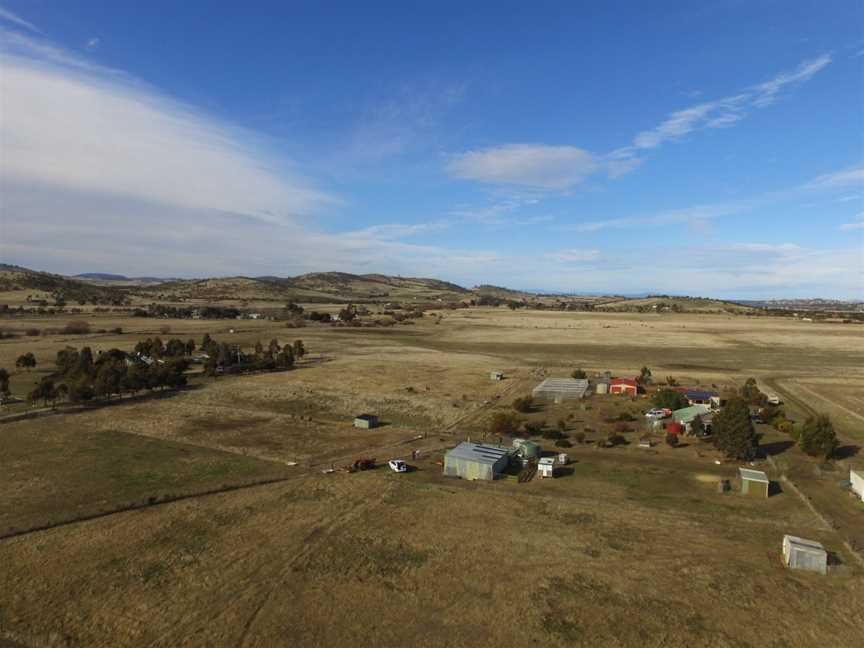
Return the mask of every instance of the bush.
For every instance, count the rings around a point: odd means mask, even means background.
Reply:
[[[533,406],[533,397],[529,395],[530,396],[519,397],[514,400],[512,405],[514,410],[521,413],[527,413],[531,411]]]
[[[557,447],[561,447],[566,448],[572,447],[572,443],[567,439],[558,439],[555,443],[556,448]]]
[[[544,424],[543,422],[525,422],[523,428],[526,435],[531,436],[539,435],[543,432]]]
[[[586,379],[587,377],[587,373],[583,370],[581,368],[577,368],[571,373],[571,377],[574,379]]]
[[[85,321],[73,321],[67,323],[61,332],[64,334],[75,335],[81,335],[88,334],[92,331],[89,323]]]
[[[667,433],[665,440],[667,444],[671,447],[676,447],[679,442],[678,435],[670,433]]]
[[[497,436],[512,435],[518,430],[520,422],[518,418],[511,414],[499,412],[492,417],[489,427],[489,433]]]
[[[118,326],[111,329],[110,330],[111,334],[116,334],[118,335],[123,333],[123,328]]]
[[[37,337],[41,335],[41,330],[37,328],[27,328],[24,334],[30,337]]]
[[[585,441],[586,436],[584,432],[578,432],[574,434],[574,438],[579,444],[583,444]]]
[[[798,442],[802,451],[811,456],[830,459],[838,447],[838,441],[831,421],[828,415],[821,414],[815,417],[808,418],[800,430]]]
[[[553,440],[561,439],[564,438],[564,434],[556,429],[545,429],[542,434],[543,438]]]
[[[672,389],[665,388],[658,391],[653,395],[652,400],[653,404],[659,408],[666,408],[674,410],[681,409],[688,406],[689,403],[683,394]]]
[[[627,443],[625,438],[620,434],[613,432],[608,435],[607,440],[607,446],[613,447],[618,445],[622,445]]]

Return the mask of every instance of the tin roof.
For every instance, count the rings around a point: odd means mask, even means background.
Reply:
[[[709,413],[711,409],[707,406],[699,404],[673,411],[672,416],[676,421],[685,422],[690,422],[697,416],[703,416]]]
[[[446,453],[448,457],[463,459],[474,461],[479,463],[492,465],[509,453],[507,449],[496,446],[467,442],[463,442]]]
[[[739,474],[741,478],[746,480],[767,483],[771,483],[766,473],[761,471],[743,468],[739,468]]]
[[[541,391],[579,392],[584,393],[588,388],[588,379],[558,378],[547,378],[534,388],[534,392]]]
[[[714,391],[698,389],[688,389],[684,391],[684,395],[691,400],[708,400],[713,397],[717,397],[719,394]]]
[[[633,387],[637,387],[638,385],[636,379],[620,378],[611,378],[611,385],[625,385]]]
[[[785,534],[783,540],[787,540],[797,548],[807,550],[824,552],[825,550],[824,546],[819,542]]]

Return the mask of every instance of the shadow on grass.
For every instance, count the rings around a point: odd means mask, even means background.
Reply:
[[[840,460],[847,459],[854,457],[858,454],[860,450],[860,446],[850,444],[850,445],[841,446],[834,452],[833,458]]]
[[[784,440],[780,441],[777,441],[761,445],[761,449],[765,456],[772,456],[779,455],[795,445],[794,441],[790,440]]]
[[[771,480],[769,483],[768,494],[768,498],[783,493],[783,490],[781,486],[780,482]]]

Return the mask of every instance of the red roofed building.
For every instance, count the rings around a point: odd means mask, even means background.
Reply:
[[[610,393],[615,394],[628,394],[634,396],[638,395],[638,386],[636,380],[623,378],[613,378],[610,382]]]

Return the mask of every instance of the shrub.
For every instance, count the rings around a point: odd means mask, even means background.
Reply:
[[[571,377],[574,379],[583,379],[587,378],[587,373],[583,370],[581,368],[577,368],[571,373]]]
[[[675,410],[687,407],[689,403],[683,394],[672,389],[665,388],[658,391],[653,395],[652,400],[653,404],[659,408],[666,408]]]
[[[576,443],[582,444],[585,442],[585,438],[586,436],[584,432],[578,432],[574,434],[574,439],[578,442]]]
[[[811,417],[806,420],[800,431],[798,442],[802,451],[811,456],[830,459],[838,447],[838,441],[831,421],[828,415],[821,414],[815,417]]]
[[[533,404],[533,397],[529,395],[529,396],[520,397],[515,399],[512,405],[514,410],[521,413],[527,413],[531,411]]]
[[[91,332],[91,328],[89,323],[85,321],[73,321],[67,323],[61,332],[64,334],[75,335],[83,335]]]
[[[523,428],[525,433],[529,436],[534,436],[543,433],[544,423],[540,422],[525,422]]]
[[[675,447],[679,444],[678,435],[670,433],[667,433],[665,440],[667,444],[671,447]]]
[[[553,440],[560,439],[564,438],[564,434],[556,429],[545,429],[542,434],[543,438]]]
[[[626,439],[622,435],[615,432],[613,432],[608,435],[607,440],[607,445],[611,447],[626,444]]]
[[[562,447],[567,448],[572,447],[572,443],[567,439],[559,439],[555,441],[555,446],[558,447]]]
[[[518,418],[511,414],[499,412],[492,416],[489,427],[489,433],[500,436],[514,434],[518,429],[520,423]]]
[[[41,335],[41,330],[37,328],[27,328],[24,334],[30,337],[36,337]]]
[[[116,334],[118,335],[123,333],[123,328],[118,326],[111,329],[110,330],[111,334]]]

